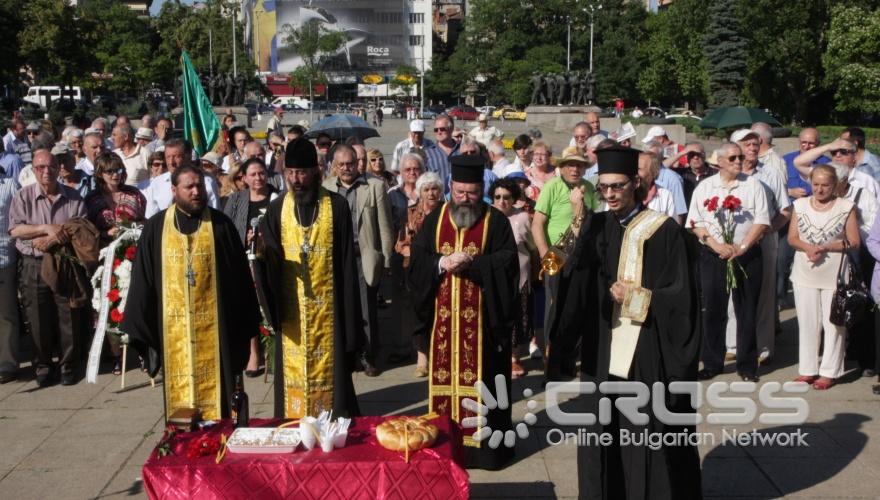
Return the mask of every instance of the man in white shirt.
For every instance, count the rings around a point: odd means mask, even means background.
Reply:
[[[499,178],[504,178],[509,172],[517,171],[505,157],[505,149],[502,140],[493,140],[488,145],[487,150],[492,166],[493,173]]]
[[[412,148],[421,149],[425,149],[433,145],[433,141],[424,138],[425,130],[425,125],[424,121],[417,119],[410,122],[409,128],[410,132],[408,138],[401,141],[395,146],[391,164],[389,166],[390,170],[396,174],[399,173],[399,163],[404,154],[408,153]]]
[[[760,240],[771,223],[766,191],[759,180],[742,172],[743,152],[737,144],[725,143],[716,151],[719,173],[706,179],[695,187],[685,227],[690,228],[703,246],[700,256],[700,276],[703,298],[703,368],[697,375],[702,380],[710,379],[723,371],[725,348],[724,324],[727,318],[728,296],[733,294],[738,325],[736,370],[744,381],[757,382],[758,359],[756,329],[756,318],[763,268]],[[727,195],[733,196],[742,203],[735,212],[732,242],[725,242],[717,215]],[[735,288],[730,287],[727,281],[728,264],[733,263],[736,279]]]
[[[469,133],[469,135],[482,144],[487,147],[492,140],[501,139],[505,134],[493,126],[488,126],[488,118],[486,114],[480,114],[478,117],[478,126],[472,129]]]
[[[149,177],[149,158],[150,152],[144,147],[134,142],[132,129],[128,125],[118,125],[113,129],[112,136],[116,148],[113,152],[122,158],[126,168],[126,184],[136,186],[141,182]]]
[[[94,171],[94,164],[97,157],[106,151],[104,147],[104,141],[101,134],[93,129],[87,129],[84,136],[83,143],[83,150],[84,156],[77,165],[76,168],[82,171],[88,175],[93,175]]]
[[[154,134],[152,128],[144,127],[139,127],[135,135],[135,142],[139,145],[147,150],[151,154],[155,151],[152,146],[154,139]]]
[[[268,122],[266,131],[267,141],[269,136],[275,135],[283,139],[284,137],[282,122],[284,111],[281,106],[276,106],[273,111],[273,116]]]
[[[773,136],[771,127],[767,123],[761,122],[756,122],[751,126],[751,130],[757,134],[760,140],[758,160],[762,166],[769,167],[777,171],[786,185],[788,181],[788,174],[785,162],[780,155],[776,153],[773,147]]]
[[[167,171],[157,177],[153,178],[148,187],[142,191],[147,201],[145,214],[147,218],[169,207],[173,199],[171,179],[171,174],[179,167],[191,164],[192,148],[188,142],[180,139],[171,139],[165,143],[164,151]],[[220,190],[211,176],[205,176],[205,182],[208,199],[208,205],[219,210],[219,198],[216,194]]]

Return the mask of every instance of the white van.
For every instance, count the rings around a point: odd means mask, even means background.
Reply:
[[[82,88],[77,86],[62,89],[60,86],[31,86],[23,100],[35,104],[46,109],[50,103],[62,98],[62,96],[66,99],[71,98],[76,101],[83,100]]]
[[[392,100],[384,100],[380,101],[378,107],[382,110],[383,116],[387,117],[391,117],[393,114],[396,106],[396,102]]]
[[[311,105],[310,101],[301,97],[295,96],[281,96],[283,97],[278,97],[271,102],[272,106],[284,106],[297,108],[302,110],[306,110],[310,109]]]

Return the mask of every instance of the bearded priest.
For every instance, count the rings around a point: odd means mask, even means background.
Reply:
[[[144,355],[151,378],[163,367],[166,419],[178,409],[193,408],[200,410],[202,419],[211,420],[230,417],[230,396],[234,388],[234,376],[242,371],[248,359],[250,339],[259,334],[259,312],[253,283],[244,251],[234,224],[221,212],[207,206],[205,175],[199,168],[187,165],[179,168],[171,175],[173,205],[149,218],[144,226],[133,265],[130,287],[121,330],[129,335],[131,345]]]
[[[496,400],[510,402],[511,336],[519,275],[517,252],[510,223],[502,213],[483,201],[485,162],[481,156],[462,155],[451,157],[451,200],[427,216],[421,229],[412,242],[410,276],[418,315],[425,324],[430,324],[429,411],[448,416],[465,426],[466,463],[468,467],[496,470],[504,467],[513,455],[514,438],[510,405],[484,401],[475,384],[481,380]],[[467,408],[461,402],[467,398],[489,407],[486,419],[478,418],[473,407]],[[503,376],[503,384],[496,384],[497,375]],[[472,428],[467,422],[477,423]]]
[[[360,415],[352,378],[355,355],[360,350],[363,328],[351,212],[345,198],[322,187],[320,183],[321,172],[315,146],[303,137],[288,144],[285,153],[284,177],[287,184],[287,193],[270,204],[260,227],[267,267],[267,297],[275,333],[275,416],[279,418],[298,418],[318,415],[323,409],[345,417]]]

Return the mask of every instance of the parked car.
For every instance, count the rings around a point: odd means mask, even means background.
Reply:
[[[666,118],[666,113],[663,109],[656,107],[648,107],[643,110],[643,117],[647,117]]]
[[[428,106],[423,109],[421,116],[422,119],[435,119],[438,115],[443,114],[446,112],[445,108],[442,106],[435,105],[433,106]]]
[[[476,107],[477,111],[482,114],[486,114],[488,116],[495,116],[495,112],[497,108],[494,106],[488,105],[480,107]]]
[[[506,120],[526,120],[527,114],[525,111],[519,111],[514,108],[510,107],[504,107],[496,109],[492,114],[492,117],[498,119],[502,118]]]
[[[456,105],[449,109],[447,114],[452,117],[458,120],[476,120],[480,114],[474,107],[466,105]]]
[[[404,103],[396,103],[393,110],[392,115],[396,117],[401,119],[406,117],[406,109],[407,105]]]
[[[396,102],[392,100],[385,100],[379,102],[379,108],[381,109],[384,116],[391,116],[396,108]]]
[[[248,110],[248,114],[252,116],[265,113],[270,114],[274,111],[274,107],[268,103],[264,102],[246,101],[243,106]]]
[[[679,118],[692,118],[699,119],[700,117],[695,113],[691,110],[682,108],[671,109],[669,114],[666,115],[666,118],[674,119]]]
[[[287,111],[308,110],[311,105],[310,101],[301,97],[295,96],[282,96],[273,100],[271,104],[274,106],[282,106]]]

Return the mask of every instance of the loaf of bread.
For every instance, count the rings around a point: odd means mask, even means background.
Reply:
[[[394,451],[402,452],[407,450],[414,451],[432,446],[436,441],[439,429],[422,418],[410,417],[399,417],[384,422],[376,427],[376,438],[384,448]]]

